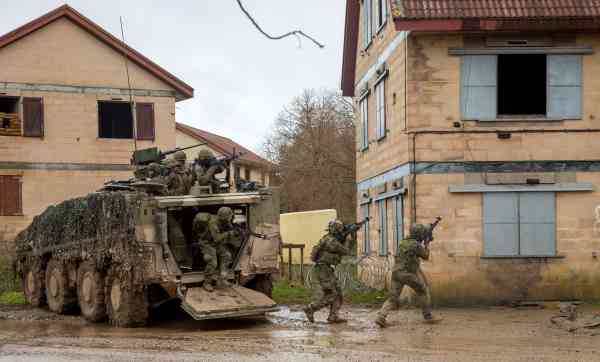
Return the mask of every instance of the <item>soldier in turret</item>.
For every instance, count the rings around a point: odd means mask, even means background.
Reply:
[[[210,186],[212,193],[219,193],[221,184],[222,182],[217,179],[216,175],[225,171],[222,164],[215,162],[216,159],[213,153],[207,149],[203,149],[198,152],[194,168],[195,178],[199,186]]]
[[[173,196],[187,195],[193,183],[194,177],[191,171],[186,164],[186,155],[184,151],[179,151],[174,154],[174,162],[169,171],[168,175],[166,176],[167,192],[168,195]]]

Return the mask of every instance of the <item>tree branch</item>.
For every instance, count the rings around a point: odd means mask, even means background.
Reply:
[[[294,30],[279,36],[272,36],[265,32],[248,12],[244,7],[241,0],[236,0],[241,10],[257,29],[262,34],[269,39],[274,40],[279,40],[291,36],[296,36],[300,43],[300,35],[312,41],[316,45],[321,48],[324,48],[325,46],[312,37],[308,35],[301,30]]]

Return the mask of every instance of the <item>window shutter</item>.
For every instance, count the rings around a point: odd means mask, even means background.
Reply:
[[[376,111],[377,133],[376,131],[377,139],[379,140],[385,137],[386,133],[385,104],[385,79],[383,79],[378,83],[377,83],[375,92],[376,94]]]
[[[379,201],[379,228],[380,226],[379,235],[379,256],[386,256],[388,253],[388,238],[387,215],[387,204],[386,199]]]
[[[154,108],[152,103],[136,103],[137,134],[137,140],[155,140],[155,125]]]
[[[24,136],[29,137],[44,137],[43,107],[42,98],[29,98],[25,97],[23,100],[23,120]]]
[[[582,59],[581,55],[547,55],[547,117],[553,119],[572,119],[581,118],[582,108],[581,88],[582,80],[581,72],[582,66]]]
[[[463,120],[475,120],[486,121],[495,120],[497,115],[497,55],[475,55],[462,57],[461,72],[461,111]]]
[[[372,0],[363,0],[363,25],[364,43],[364,47],[367,48],[371,42],[372,38]]]
[[[369,130],[368,108],[368,96],[366,96],[360,101],[360,105],[362,122],[362,149],[366,149],[368,147],[369,141],[368,128]]]
[[[518,255],[519,251],[519,234],[518,197],[518,193],[502,192],[496,193],[483,193],[484,239],[484,256],[509,256]]]
[[[0,176],[0,215],[4,215],[9,216],[22,214],[22,203],[21,182],[19,177],[13,176]]]
[[[395,231],[394,236],[395,234],[396,251],[396,255],[398,255],[400,242],[404,238],[403,219],[403,201],[402,196],[395,196],[394,200]]]
[[[519,194],[520,239],[520,255],[552,256],[556,254],[555,236],[555,193],[551,192],[524,192]]]

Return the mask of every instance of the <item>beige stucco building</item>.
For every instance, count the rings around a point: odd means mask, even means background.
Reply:
[[[176,144],[175,125],[175,102],[193,97],[193,89],[71,8],[65,5],[0,37],[0,239],[10,239],[49,205],[96,190],[105,182],[112,179],[127,179],[131,176],[130,159],[133,149],[156,146],[162,149],[174,148]],[[132,91],[133,113],[131,109],[125,58],[127,62]],[[134,128],[134,115],[137,122]]]
[[[271,181],[272,164],[267,160],[241,145],[228,138],[209,132],[178,122],[176,125],[176,146],[181,148],[201,144],[203,145],[185,150],[188,162],[192,164],[198,153],[201,149],[208,149],[218,158],[225,158],[232,157],[233,154],[240,155],[230,165],[230,186],[233,191],[236,185],[236,180],[252,181],[258,185],[267,187],[272,186]],[[216,177],[225,180],[226,176],[226,171]]]
[[[354,97],[360,122],[357,126],[357,186],[359,215],[369,215],[372,220],[359,239],[359,253],[368,254],[362,275],[371,284],[383,285],[389,277],[397,242],[407,235],[410,223],[430,223],[438,215],[444,219],[436,231],[430,260],[423,265],[437,303],[494,303],[512,300],[600,299],[600,121],[600,80],[596,75],[600,69],[600,40],[597,9],[587,9],[584,2],[576,6],[550,5],[541,15],[526,2],[497,1],[497,6],[471,8],[475,2],[440,1],[438,10],[425,9],[426,2],[407,0],[348,0],[342,87],[345,95]]]

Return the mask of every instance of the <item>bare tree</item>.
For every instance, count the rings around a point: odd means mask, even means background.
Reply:
[[[274,40],[279,40],[291,36],[295,36],[298,40],[299,44],[301,44],[300,36],[307,38],[320,48],[324,48],[325,46],[314,38],[308,35],[301,30],[294,30],[278,36],[273,36],[264,31],[250,14],[245,8],[240,0],[236,0],[241,10],[245,15],[249,19],[259,32],[269,39]]]
[[[267,157],[277,165],[277,173],[281,183],[285,206],[289,212],[302,211],[317,209],[334,208],[344,221],[354,221],[356,193],[355,188],[355,120],[352,104],[337,92],[324,90],[323,91],[305,90],[302,94],[294,99],[280,114],[276,120],[271,135],[267,137],[263,148]]]

